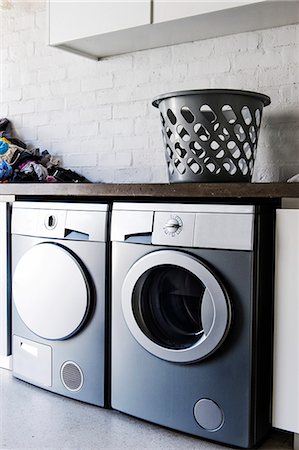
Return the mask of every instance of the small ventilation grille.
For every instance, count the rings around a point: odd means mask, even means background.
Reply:
[[[61,379],[63,384],[66,388],[67,389],[74,392],[80,390],[83,384],[83,374],[81,368],[75,363],[71,361],[67,361],[62,365],[60,373],[61,375]]]

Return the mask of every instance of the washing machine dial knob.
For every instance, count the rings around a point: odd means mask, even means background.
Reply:
[[[165,234],[173,236],[180,233],[182,229],[183,225],[183,223],[180,217],[178,216],[172,216],[167,222],[163,228],[165,233]]]

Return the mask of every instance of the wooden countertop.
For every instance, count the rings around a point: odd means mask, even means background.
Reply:
[[[18,198],[27,197],[99,197],[110,199],[128,199],[132,198],[149,199],[179,199],[214,198],[228,198],[232,199],[255,198],[274,199],[299,197],[299,183],[199,183],[157,184],[115,184],[93,183],[88,184],[40,183],[22,183],[0,184],[0,195],[12,195]]]

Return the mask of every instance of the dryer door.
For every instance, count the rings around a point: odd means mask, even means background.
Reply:
[[[84,323],[88,313],[90,304],[90,290],[84,267],[80,261],[67,249],[58,244],[48,243],[42,243],[33,247],[23,255],[16,267],[13,277],[12,287],[13,291],[13,300],[20,317],[28,328],[37,335],[45,339],[56,340],[66,339],[76,333]]]
[[[127,324],[131,332],[140,345],[154,355],[164,360],[181,363],[189,363],[203,359],[216,350],[223,341],[228,331],[231,320],[231,308],[229,299],[224,289],[215,275],[204,264],[194,257],[185,253],[177,251],[162,250],[150,253],[138,260],[130,269],[125,279],[122,289],[122,309]]]

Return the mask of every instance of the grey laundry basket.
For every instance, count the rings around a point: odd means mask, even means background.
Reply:
[[[162,131],[166,154],[170,182],[247,182],[251,180],[261,122],[263,107],[271,103],[269,96],[257,93],[239,90],[217,89],[173,92],[156,97],[153,102],[153,106],[159,108],[162,125]]]

